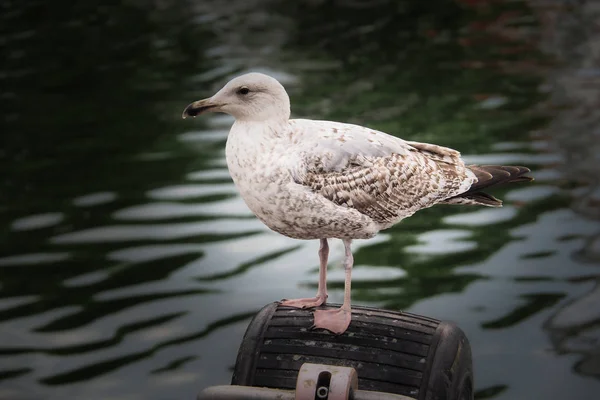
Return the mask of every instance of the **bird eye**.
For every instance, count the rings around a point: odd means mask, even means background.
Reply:
[[[244,86],[240,88],[237,92],[239,94],[244,95],[248,94],[250,90],[249,89],[249,88]]]

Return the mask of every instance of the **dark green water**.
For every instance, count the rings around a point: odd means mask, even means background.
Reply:
[[[208,96],[231,76],[253,69],[280,77],[290,93],[294,115],[360,123],[412,140],[431,142],[459,149],[469,162],[523,164],[533,168],[536,183],[494,192],[506,201],[503,209],[440,207],[425,210],[369,241],[356,241],[353,303],[411,311],[457,322],[469,336],[473,350],[478,398],[513,399],[593,399],[600,388],[600,291],[597,156],[599,126],[596,59],[584,46],[596,39],[590,25],[599,12],[585,2],[576,7],[532,10],[525,2],[450,1],[202,1],[181,1],[80,4],[61,0],[4,3],[0,12],[0,102],[2,114],[0,145],[0,399],[191,399],[204,386],[228,383],[241,337],[252,315],[267,303],[286,297],[313,296],[317,284],[318,243],[292,240],[271,232],[252,216],[234,189],[224,162],[224,143],[232,119],[221,116],[182,121],[181,110],[191,101]],[[343,296],[342,243],[331,243],[330,301],[340,302]]]

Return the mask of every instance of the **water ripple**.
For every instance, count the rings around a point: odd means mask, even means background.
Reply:
[[[0,258],[0,266],[23,266],[27,265],[50,264],[67,260],[72,256],[68,253],[64,252],[57,252],[55,253],[33,253],[18,255],[16,255]]]
[[[118,197],[116,193],[112,192],[99,192],[95,193],[92,193],[74,198],[72,203],[76,206],[83,207],[88,207],[105,204],[115,201]]]
[[[153,189],[148,192],[148,197],[160,200],[183,200],[207,196],[213,195],[236,194],[235,188],[232,184],[210,185],[209,184],[195,185],[190,184],[188,185],[175,185],[161,188]]]
[[[26,231],[45,228],[54,226],[58,224],[64,220],[64,215],[61,213],[45,213],[43,214],[33,215],[17,219],[12,223],[11,228],[15,231]]]
[[[170,202],[153,203],[129,207],[118,211],[113,214],[113,217],[118,220],[151,221],[154,220],[166,220],[175,218],[208,216],[231,217],[243,217],[252,216],[250,211],[242,200],[238,196],[217,202],[194,204],[186,204]]]
[[[473,241],[466,241],[465,239],[472,237],[472,232],[467,230],[449,229],[444,230],[430,231],[419,235],[417,240],[421,244],[404,247],[404,251],[411,253],[420,253],[428,255],[439,254],[445,254],[468,251],[477,248],[477,243]]]
[[[169,240],[194,237],[200,235],[232,235],[249,234],[262,229],[262,225],[259,221],[252,219],[230,219],[225,218],[215,221],[171,223],[158,225],[154,224],[136,225],[116,225],[87,229],[75,232],[53,236],[49,239],[52,244],[69,244],[102,243],[151,240]]]
[[[194,244],[157,244],[155,245],[150,245],[130,247],[121,249],[108,253],[107,259],[116,261],[131,262],[146,262],[159,260],[165,258],[170,258],[174,256],[189,254],[203,254],[203,246]]]
[[[484,209],[468,213],[462,213],[448,216],[443,218],[444,223],[453,225],[476,226],[487,226],[491,224],[496,224],[512,220],[516,216],[518,212],[516,208],[508,206],[503,206],[502,208]]]

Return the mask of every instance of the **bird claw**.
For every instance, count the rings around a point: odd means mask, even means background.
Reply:
[[[283,299],[278,303],[282,306],[292,307],[306,310],[306,309],[318,307],[324,303],[327,297],[326,295],[324,296],[317,296],[313,298],[291,299],[293,300]]]
[[[349,309],[339,308],[338,309],[326,310],[316,310],[314,313],[314,323],[311,330],[319,328],[327,330],[336,335],[341,335],[347,330],[351,321],[351,312]]]
[[[286,302],[293,301],[295,300],[283,299],[279,300],[281,301],[277,301],[278,304],[285,307],[290,307],[295,308],[306,309],[310,308],[305,305],[300,306],[296,306],[289,304],[283,304]]]

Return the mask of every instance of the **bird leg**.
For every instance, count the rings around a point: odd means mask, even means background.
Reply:
[[[328,330],[335,334],[343,334],[347,329],[351,320],[351,272],[353,265],[353,256],[351,250],[351,240],[348,239],[343,240],[345,248],[345,256],[344,265],[345,273],[344,296],[344,300],[342,305],[340,308],[331,310],[315,310],[314,315],[314,322],[313,329],[319,328]]]
[[[286,299],[282,300],[280,304],[283,306],[287,306],[299,308],[310,308],[319,306],[325,302],[328,296],[327,292],[326,277],[327,265],[329,252],[329,248],[327,239],[321,239],[320,242],[319,255],[320,261],[319,278],[317,294],[314,298],[307,298],[287,300]]]

